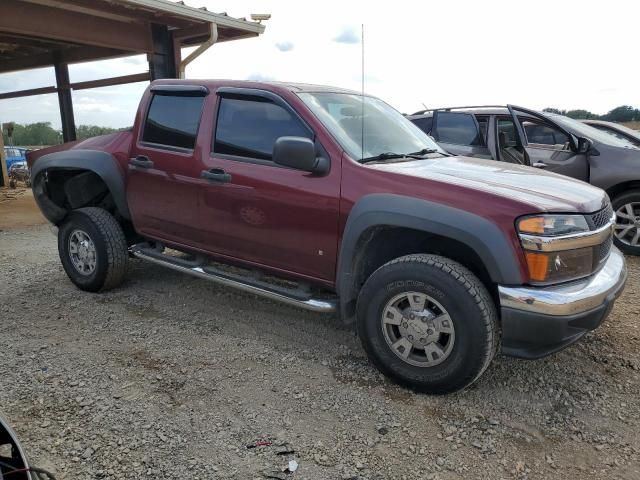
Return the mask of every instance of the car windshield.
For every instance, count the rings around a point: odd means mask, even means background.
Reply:
[[[548,113],[544,113],[551,120],[575,134],[608,145],[618,147],[639,149],[628,142],[615,137],[605,132],[583,123],[579,121],[562,115]]]
[[[400,113],[384,102],[373,97],[344,93],[305,93],[298,94],[303,101],[313,112],[336,139],[350,157],[357,160],[375,157],[386,154],[396,154],[403,155],[412,153],[433,151],[444,154],[446,153],[426,134]]]

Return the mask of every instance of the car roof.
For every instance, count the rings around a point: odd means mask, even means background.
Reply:
[[[211,90],[215,90],[220,87],[229,87],[248,88],[263,89],[275,92],[285,90],[296,93],[308,92],[309,93],[335,93],[354,94],[361,95],[361,93],[353,90],[332,86],[290,82],[266,81],[241,80],[221,79],[199,80],[166,79],[153,81],[150,86],[157,85],[188,85],[205,86]]]
[[[449,107],[432,109],[419,111],[407,116],[410,118],[431,117],[436,110],[442,112],[449,112],[462,113],[494,115],[505,114],[509,113],[508,107],[494,106],[477,106],[475,107]]]

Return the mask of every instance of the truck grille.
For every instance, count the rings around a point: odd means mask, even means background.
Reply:
[[[611,250],[612,245],[613,241],[612,237],[609,237],[605,242],[597,246],[593,247],[594,270],[598,270],[599,266],[603,264],[608,257]]]
[[[611,204],[609,202],[604,209],[589,215],[585,216],[589,225],[591,230],[596,230],[609,224],[614,214]],[[593,270],[596,271],[602,266],[609,256],[613,242],[613,235],[609,235],[604,242],[597,246],[593,247]]]
[[[612,207],[609,202],[606,207],[599,211],[585,216],[590,227],[592,231],[600,228],[608,224],[614,213]]]

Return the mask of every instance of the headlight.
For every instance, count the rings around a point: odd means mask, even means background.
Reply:
[[[542,283],[547,284],[563,282],[584,277],[591,274],[593,262],[593,248],[583,248],[581,249],[545,253],[539,252],[525,251],[530,280],[534,283]]]
[[[584,216],[580,215],[539,215],[537,216],[530,216],[521,218],[518,222],[518,230],[520,233],[536,235],[555,236],[577,233],[588,232],[589,227]]]
[[[557,215],[540,215],[523,217],[516,223],[524,251],[529,274],[530,282],[534,284],[548,284],[559,283],[577,279],[590,275],[593,270],[594,260],[592,247],[583,248],[576,240],[590,231],[589,226],[584,216],[580,215]]]

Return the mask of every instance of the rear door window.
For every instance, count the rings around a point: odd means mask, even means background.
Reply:
[[[432,129],[433,119],[433,117],[423,117],[419,118],[414,118],[410,120],[424,132],[428,134],[430,134]]]
[[[152,98],[142,136],[142,142],[158,145],[186,149],[194,149],[204,101],[204,96],[184,96],[155,94]]]
[[[243,98],[221,97],[216,128],[213,150],[216,153],[261,160],[271,160],[274,145],[277,139],[283,136],[295,136],[313,139],[313,133],[295,114],[270,100],[257,97]]]
[[[470,146],[477,145],[482,145],[481,136],[476,122],[473,115],[465,113],[449,112],[438,112],[436,124],[436,138],[439,142],[460,145],[466,145]]]
[[[483,145],[486,145],[488,127],[489,117],[485,115],[479,115],[481,116],[476,115],[476,120],[478,123],[478,125],[480,133],[481,141]]]

